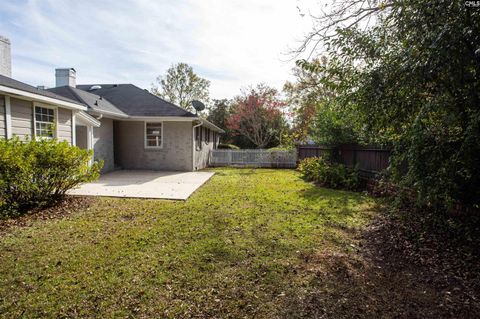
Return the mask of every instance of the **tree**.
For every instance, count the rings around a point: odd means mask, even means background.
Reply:
[[[321,82],[324,75],[315,68],[307,69],[299,66],[295,66],[292,71],[295,78],[294,82],[287,81],[284,86],[283,90],[287,97],[288,103],[292,110],[293,119],[292,138],[294,143],[304,143],[315,138],[312,129],[318,110],[323,105],[328,105],[334,98],[334,92]],[[317,58],[310,62],[310,65],[320,66],[325,65],[328,61],[326,57]]]
[[[274,141],[277,146],[281,140],[281,135],[286,128],[286,124],[282,110],[286,104],[280,98],[277,90],[264,84],[260,84],[255,87],[251,87],[243,91],[241,95],[235,98],[232,108],[232,112],[230,116],[227,120],[227,127],[237,134],[243,135],[258,148],[264,148],[268,146]]]
[[[321,46],[327,50],[331,60],[322,71],[326,73],[325,82],[330,78],[338,79],[335,85],[338,105],[353,112],[365,129],[377,140],[394,146],[393,172],[399,172],[400,164],[407,163],[407,175],[396,174],[397,180],[403,184],[417,190],[419,203],[434,206],[440,203],[449,206],[478,207],[480,202],[480,125],[480,10],[469,8],[464,1],[421,0],[354,1],[337,1],[331,9],[317,19],[317,26],[306,39],[299,51],[312,51]],[[300,65],[306,69],[319,68],[307,61],[300,61]]]
[[[362,141],[359,132],[357,125],[358,123],[353,113],[346,112],[344,108],[339,107],[334,101],[330,102],[322,102],[317,108],[315,116],[311,122],[310,127],[312,138],[315,143],[321,145],[336,146],[344,144],[361,144]]]
[[[231,112],[232,101],[227,99],[214,99],[210,108],[209,109],[209,113],[207,117],[207,120],[219,127],[223,129],[226,132],[220,135],[220,141],[223,143],[231,143],[234,136],[232,131],[227,127],[227,120],[230,116]]]
[[[172,103],[180,106],[189,111],[194,111],[190,101],[195,100],[199,100],[207,103],[209,99],[209,91],[210,81],[207,80],[195,74],[192,67],[185,63],[180,63],[171,66],[167,71],[165,76],[158,76],[156,79],[156,84],[152,84],[151,93],[159,96]]]

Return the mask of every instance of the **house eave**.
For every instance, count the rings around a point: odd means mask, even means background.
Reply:
[[[156,120],[161,121],[165,121],[186,122],[192,122],[198,118],[194,117],[189,117],[169,116],[130,116],[124,120],[135,121],[154,121]]]
[[[82,105],[61,100],[54,98],[49,97],[38,94],[32,93],[17,89],[11,88],[6,86],[0,85],[0,93],[6,94],[10,96],[31,100],[59,106],[69,109],[76,110],[86,111],[87,107]]]
[[[88,124],[94,127],[99,127],[101,126],[101,122],[90,115],[82,111],[79,112],[75,114],[78,121]]]
[[[217,126],[210,122],[205,119],[201,118],[197,118],[202,124],[204,126],[210,129],[212,129],[220,133],[225,133],[225,131]]]
[[[89,114],[100,115],[101,115],[105,117],[116,119],[121,119],[123,120],[128,118],[128,115],[119,113],[106,111],[95,109],[89,109],[88,112]]]

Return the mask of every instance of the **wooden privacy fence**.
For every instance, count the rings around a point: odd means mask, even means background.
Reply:
[[[317,157],[325,155],[330,155],[335,162],[341,163],[351,167],[357,167],[363,177],[373,177],[388,167],[390,158],[391,150],[374,147],[362,147],[354,145],[346,145],[334,148],[314,145],[300,145],[297,147],[298,153],[298,161],[308,157]]]
[[[294,150],[290,151],[282,150],[277,151],[258,149],[230,150],[220,149],[210,151],[209,165],[214,167],[223,166],[254,167],[288,168],[295,168],[297,164],[297,152]]]

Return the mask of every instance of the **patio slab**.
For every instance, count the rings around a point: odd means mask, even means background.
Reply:
[[[186,200],[194,192],[214,175],[214,172],[177,172],[159,171],[137,170],[121,170],[108,173],[101,176],[97,181],[83,184],[78,188],[68,192],[69,195],[96,196],[138,198],[167,199],[174,200]]]

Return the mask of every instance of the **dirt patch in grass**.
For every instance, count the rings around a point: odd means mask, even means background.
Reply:
[[[354,234],[356,241],[348,251],[342,252],[327,247],[304,256],[304,263],[296,267],[298,272],[304,276],[306,288],[302,291],[296,290],[292,297],[285,300],[286,317],[297,318],[443,318],[480,318],[480,245],[479,218],[475,216],[451,216],[420,212],[403,212],[395,215],[381,214],[365,229]]]
[[[91,206],[94,201],[94,197],[83,197],[69,196],[59,203],[51,207],[40,209],[34,209],[24,213],[23,215],[4,219],[0,219],[0,237],[15,227],[30,227],[35,221],[42,220],[47,220],[63,218],[70,215],[72,212],[84,210]]]

